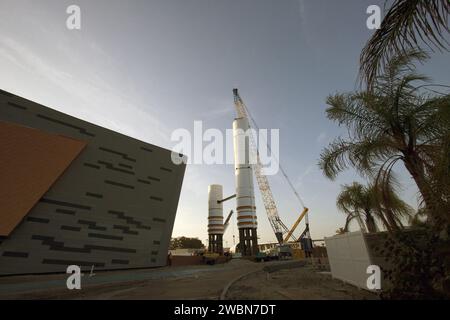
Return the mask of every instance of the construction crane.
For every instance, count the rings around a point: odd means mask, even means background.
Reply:
[[[307,214],[309,210],[308,208],[304,208],[302,212],[297,220],[287,234],[284,239],[284,242],[288,242],[291,237],[298,226],[303,219]],[[305,230],[308,229],[309,229],[309,222],[306,226]],[[299,238],[302,239],[306,234],[306,230],[304,233],[305,235],[301,234],[303,235]]]
[[[303,218],[306,217],[306,228],[301,237],[300,240],[305,237],[309,237],[309,231],[308,210],[305,206],[301,198],[279,162],[278,159],[276,159],[280,167],[280,170],[297,198],[304,209],[301,215],[291,230],[288,229],[279,216],[278,211],[267,177],[263,172],[263,167],[260,160],[259,152],[253,137],[252,134],[249,134],[249,146],[251,155],[256,155],[256,163],[253,164],[253,168],[268,218],[277,240],[280,245],[285,244],[291,237],[294,241],[298,241],[293,235],[293,233]],[[255,129],[259,129],[256,123],[239,94],[238,89],[233,89],[234,101],[238,117],[246,118],[250,125],[250,121]],[[284,240],[283,238],[283,234],[288,234]],[[267,149],[271,152],[269,144]]]

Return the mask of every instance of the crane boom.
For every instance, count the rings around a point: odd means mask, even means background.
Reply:
[[[288,242],[294,232],[300,223],[307,214],[309,209],[308,208],[304,208],[304,209],[299,217],[296,222],[295,222],[293,226],[289,231],[284,240],[284,242]]]
[[[281,220],[279,216],[278,211],[267,177],[263,172],[263,167],[261,163],[258,150],[252,134],[249,134],[249,141],[250,153],[256,156],[256,163],[252,165],[260,191],[267,215],[272,228],[279,243],[283,244],[283,234],[289,232],[289,230]],[[249,115],[246,107],[238,92],[238,89],[233,89],[234,101],[238,116],[249,120]]]

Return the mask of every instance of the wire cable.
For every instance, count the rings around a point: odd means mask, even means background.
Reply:
[[[270,153],[277,162],[282,173],[282,174],[288,183],[291,189],[296,197],[299,201],[303,208],[306,208],[304,202],[286,173],[279,160],[272,152],[271,148],[267,140],[265,142]],[[257,124],[249,110],[245,104],[241,99],[240,101],[246,110],[247,113],[254,126],[258,131],[260,130]],[[259,150],[257,147],[257,151],[259,154]]]

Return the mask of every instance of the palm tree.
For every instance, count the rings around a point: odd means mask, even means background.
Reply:
[[[450,46],[444,35],[450,32],[449,25],[450,5],[450,1],[446,0],[395,0],[382,22],[381,26],[374,34],[363,49],[360,59],[360,72],[361,78],[367,82],[370,89],[376,78],[383,70],[383,66],[394,56],[401,55],[414,48],[420,48],[421,44],[426,46],[431,49],[434,47],[440,50],[447,50]]]
[[[373,178],[379,197],[387,209],[396,202],[392,197],[393,169],[397,163],[402,162],[414,181],[418,188],[433,225],[442,229],[450,225],[449,177],[450,131],[450,94],[432,94],[424,90],[428,85],[428,79],[424,76],[416,73],[413,62],[426,60],[427,55],[420,51],[409,51],[407,54],[393,57],[384,68],[385,72],[376,77],[372,90],[343,94],[336,94],[328,97],[327,102],[330,106],[326,111],[328,118],[348,128],[348,139],[338,138],[323,150],[319,164],[325,175],[331,179],[335,178],[337,174],[350,166],[354,167],[362,174]]]
[[[367,229],[368,232],[376,232],[379,230],[376,220],[381,221],[385,228],[389,230],[396,230],[402,227],[401,219],[409,216],[412,209],[395,194],[390,195],[391,199],[395,199],[395,204],[388,208],[381,205],[380,204],[378,191],[374,185],[364,186],[358,182],[354,182],[350,185],[344,185],[341,192],[338,196],[336,206],[347,215],[345,225],[343,229],[344,233],[348,231],[349,223],[356,218],[363,232]]]
[[[356,218],[363,233],[366,229],[370,232],[377,232],[377,227],[373,215],[372,197],[369,192],[369,190],[362,185],[356,182],[351,185],[344,185],[342,192],[338,195],[336,203],[338,209],[347,214],[346,223],[344,227],[344,231],[348,231],[349,223]]]

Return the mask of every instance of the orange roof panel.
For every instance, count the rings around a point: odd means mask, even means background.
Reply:
[[[55,134],[50,133],[16,124],[0,121],[0,236],[8,236],[47,191],[70,165],[87,144],[86,142]]]

